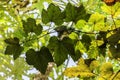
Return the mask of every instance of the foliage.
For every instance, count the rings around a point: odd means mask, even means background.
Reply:
[[[5,54],[0,54],[0,58],[1,56],[0,61],[0,67],[1,65],[0,70],[0,74],[3,74],[1,75],[0,76],[0,78],[4,80],[7,80],[8,78],[21,80],[23,76],[29,77],[32,76],[28,73],[27,72],[31,69],[33,68],[29,66],[23,61],[25,61],[24,58],[20,57],[19,59],[16,59],[15,62],[11,56],[3,55]]]
[[[119,49],[120,45],[120,26],[119,22],[120,20],[119,16],[120,10],[120,2],[116,0],[111,0],[115,2],[106,2],[109,0],[95,0],[97,1],[89,0],[85,0],[87,1],[81,0],[79,1],[75,0],[75,3],[74,1],[66,0],[66,2],[62,0],[58,1],[54,0],[45,0],[45,2],[48,2],[46,6],[41,10],[41,8],[39,7],[43,7],[43,4],[40,6],[37,5],[42,2],[44,2],[44,0],[32,1],[27,0],[19,2],[18,0],[8,0],[8,2],[0,1],[1,6],[0,7],[1,8],[0,13],[4,17],[0,16],[1,20],[0,26],[4,26],[5,27],[1,27],[1,32],[0,30],[1,35],[4,40],[5,43],[3,43],[3,39],[1,43],[5,45],[0,49],[5,49],[4,54],[9,55],[13,55],[14,60],[16,60],[23,54],[25,54],[25,58],[27,63],[30,65],[32,65],[43,74],[46,74],[47,67],[49,62],[54,62],[57,66],[58,67],[62,65],[66,60],[69,60],[69,55],[75,62],[79,63],[75,66],[70,68],[65,68],[64,74],[69,77],[77,77],[82,78],[86,80],[95,79],[105,80],[110,78],[111,80],[115,79],[119,79],[119,68],[114,68],[112,67],[117,66],[111,62],[113,61],[118,64],[120,57],[119,53],[120,53]],[[30,13],[35,8],[40,11],[36,13],[38,14],[32,13],[34,14]],[[29,7],[28,3],[29,4],[33,5]],[[45,7],[48,5],[47,9]]]

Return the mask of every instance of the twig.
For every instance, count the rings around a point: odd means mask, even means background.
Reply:
[[[38,38],[33,38],[22,42],[21,44],[25,44],[23,43],[28,42],[34,40],[39,39],[49,34],[54,33],[55,33],[55,31],[53,32],[49,32],[43,35],[36,37]]]

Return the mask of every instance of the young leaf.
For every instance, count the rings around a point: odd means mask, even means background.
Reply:
[[[87,65],[83,64],[80,65],[76,65],[78,66],[68,68],[64,71],[64,75],[68,76],[69,77],[80,77],[85,78],[88,77],[86,78],[93,77],[96,75],[92,73]]]
[[[111,77],[113,74],[113,67],[111,63],[110,62],[106,62],[108,63],[104,63],[101,67],[100,70],[100,74],[103,78],[107,79]]]

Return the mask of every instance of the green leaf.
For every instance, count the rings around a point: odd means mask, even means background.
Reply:
[[[75,55],[70,55],[74,61],[76,61],[81,57],[82,53],[81,54],[80,50],[76,49],[75,51]]]
[[[42,21],[45,25],[46,24],[51,21],[49,19],[48,12],[47,11],[43,9],[42,12],[41,17],[42,15]]]
[[[39,62],[40,60],[39,64],[40,62],[40,66],[39,70],[43,73],[45,73],[47,68],[47,66],[49,62],[53,62],[54,61],[52,56],[48,48],[47,48],[43,46],[39,52],[36,54],[38,54]]]
[[[36,25],[34,28],[33,26],[33,30],[36,35],[40,35],[42,32],[43,26],[42,28],[41,24]]]
[[[55,17],[53,17],[53,21],[56,25],[61,25],[62,24],[65,16],[64,12],[59,12],[57,11],[57,13],[53,15],[56,15]],[[56,14],[57,14],[57,15]]]
[[[62,13],[61,12],[60,8],[59,7],[54,5],[54,4],[51,3],[48,8],[48,15],[53,23],[54,21],[56,25],[59,25],[63,23],[63,17],[64,17]]]
[[[84,29],[85,25],[86,25],[86,21],[84,20],[79,20],[78,22],[77,20],[76,27],[78,29]]]
[[[115,33],[117,34],[114,34],[109,37],[108,38],[108,43],[110,44],[114,44],[118,43],[118,42],[120,39],[120,34],[119,33]]]
[[[29,49],[26,53],[26,60],[29,65],[32,65],[37,66],[37,63],[38,59],[37,61],[38,57],[35,51],[33,50],[35,49]],[[38,65],[39,65],[39,64],[38,63]]]
[[[85,34],[83,35],[82,36],[82,40],[81,41],[82,43],[86,48],[88,51],[90,44],[91,46],[91,41],[92,41],[90,37],[88,37],[90,36]]]
[[[65,10],[66,16],[65,20],[66,22],[73,21],[75,20],[77,12],[76,7],[74,6],[70,3],[68,3]]]
[[[27,21],[22,20],[24,32],[27,34],[31,32],[33,32],[37,35],[40,35],[42,32],[42,27],[39,23],[37,26],[35,19],[31,18],[28,18]]]
[[[49,49],[43,46],[40,51],[35,51],[32,49],[28,50],[26,53],[26,60],[29,65],[32,65],[42,73],[45,74],[47,67],[47,66],[49,62],[53,62],[53,59],[51,53],[50,54]]]
[[[13,55],[14,60],[16,60],[20,55],[24,48],[19,45],[9,45],[6,47],[5,54],[8,55]]]
[[[51,53],[52,53],[56,50],[55,49],[58,45],[56,44],[59,44],[59,41],[57,37],[55,36],[54,36],[50,38],[49,42],[48,47]]]
[[[19,44],[19,39],[16,37],[12,38],[9,38],[5,40],[4,40],[8,45],[5,50],[5,54],[8,55],[13,55],[14,60],[18,58],[23,50],[23,46],[22,48]]]
[[[33,27],[37,26],[36,25],[36,22],[33,18],[29,18],[28,17],[27,22],[23,20],[22,21],[24,30],[27,35],[29,32],[33,32]]]
[[[68,55],[68,51],[64,46],[63,44],[59,43],[57,47],[55,49],[53,57],[54,57],[54,60],[58,67],[59,66],[69,57],[67,57]]]
[[[78,20],[82,19],[86,21],[88,21],[90,16],[91,15],[87,13],[83,5],[80,5],[80,6],[76,8],[77,12],[77,17],[76,15],[75,24]]]
[[[52,52],[54,60],[58,67],[59,66],[67,59],[67,54],[68,56],[69,52],[62,42],[57,39],[58,38],[54,36],[50,38],[48,46],[49,50]]]
[[[115,58],[117,58],[115,59],[120,58],[120,54],[119,56],[120,52],[120,44],[115,44],[117,45],[110,45],[109,47],[110,53],[109,54],[113,55],[109,57],[111,57]]]
[[[66,22],[72,21],[76,23],[78,20],[82,19],[86,21],[88,21],[88,20],[90,16],[90,14],[87,14],[85,9],[83,5],[81,5],[78,7],[73,6],[71,3],[68,3],[65,10],[66,16],[65,21],[66,19]]]
[[[62,13],[59,7],[54,5],[55,4],[51,3],[48,8],[47,11],[43,9],[42,14],[42,19],[43,23],[47,24],[49,22],[53,22],[57,25],[61,25],[63,23],[64,13]]]
[[[19,39],[16,37],[12,38],[9,38],[4,40],[5,42],[5,43],[13,45],[18,45],[19,43]]]
[[[74,42],[73,40],[68,37],[64,37],[61,42],[62,42],[62,43],[64,46],[68,51],[70,55],[75,55]]]

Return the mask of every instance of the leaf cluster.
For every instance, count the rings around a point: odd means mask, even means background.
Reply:
[[[7,45],[5,52],[5,54],[9,55],[13,55],[14,59],[17,59],[24,51],[26,58],[26,62],[30,65],[32,65],[42,73],[45,74],[49,62],[54,62],[58,66],[59,66],[65,62],[68,58],[69,55],[74,61],[78,61],[78,64],[76,67],[69,68],[65,70],[65,75],[69,77],[81,77],[85,78],[94,77],[96,76],[95,70],[97,72],[95,68],[99,68],[100,67],[98,64],[97,60],[101,61],[100,60],[101,57],[104,57],[105,60],[107,56],[111,59],[118,59],[120,58],[119,54],[120,50],[119,51],[120,45],[120,31],[118,21],[119,23],[119,19],[116,18],[117,14],[119,14],[120,10],[116,5],[118,5],[118,2],[115,6],[111,7],[114,9],[115,7],[114,14],[112,13],[110,14],[111,11],[108,12],[101,8],[103,12],[98,12],[94,13],[91,15],[86,12],[85,5],[84,7],[82,3],[80,6],[76,6],[70,3],[67,3],[66,8],[62,9],[58,6],[53,3],[49,4],[47,9],[43,9],[40,17],[42,18],[41,23],[37,24],[37,21],[34,19],[29,17],[27,20],[22,20],[22,31],[27,35],[22,37],[24,38],[19,39],[16,37],[8,38],[4,40]],[[106,78],[113,74],[113,69],[111,64],[107,62],[104,66],[104,63],[102,68],[101,66],[101,73],[98,71],[101,74],[99,75]],[[37,49],[32,45],[25,46],[25,45],[28,41],[29,42],[35,45],[37,45]],[[51,35],[46,39],[46,35],[47,36],[52,33],[56,33],[56,32],[59,34],[55,36]],[[49,24],[48,30],[44,29],[44,27],[48,26]],[[106,8],[111,9],[103,4],[102,8],[103,7],[107,7]],[[104,75],[105,74],[106,74],[110,72],[112,74]],[[36,43],[33,42],[31,41],[36,40]],[[43,46],[42,42],[46,43]],[[105,68],[105,65],[109,65],[107,66]],[[24,49],[27,47],[27,50]],[[80,57],[80,61],[77,60],[79,60]],[[108,17],[111,16],[110,18]],[[115,24],[117,23],[118,25]],[[23,40],[24,42],[21,41]]]

